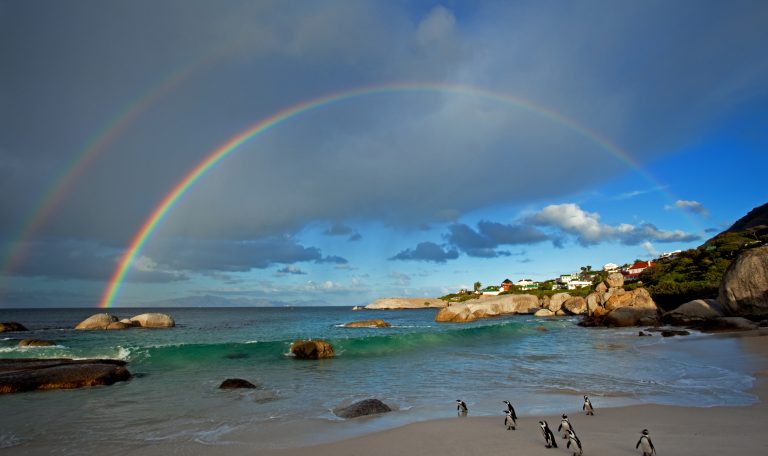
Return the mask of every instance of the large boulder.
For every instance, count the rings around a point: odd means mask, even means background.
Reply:
[[[132,317],[130,320],[134,326],[138,326],[144,328],[167,328],[175,326],[175,322],[169,315],[160,313],[145,313]]]
[[[369,320],[350,322],[344,324],[343,327],[354,328],[358,327],[377,328],[382,328],[389,327],[392,325],[384,320],[378,319],[372,319],[374,320]]]
[[[355,418],[361,416],[385,413],[391,411],[392,409],[380,400],[376,399],[367,399],[352,404],[352,405],[335,409],[334,412],[337,416],[347,419]]]
[[[118,360],[105,360],[93,359],[89,360],[53,359],[0,359],[0,394],[37,390],[66,389],[103,385],[110,385],[116,382],[130,380],[131,374],[125,367],[126,362]]]
[[[0,325],[0,333],[5,332],[13,332],[28,331],[28,329],[21,324],[16,322],[2,322]]]
[[[479,319],[518,314],[532,314],[539,310],[539,301],[536,296],[524,294],[509,294],[486,298],[476,301],[469,301],[462,303],[456,303],[439,311],[435,317],[435,321],[440,322],[450,322],[457,323],[474,321]]]
[[[320,339],[315,340],[299,340],[295,341],[291,344],[290,351],[295,357],[297,359],[315,359],[330,358],[335,356],[333,348],[330,343]]]
[[[692,324],[707,320],[724,316],[724,309],[716,300],[710,299],[697,299],[681,305],[675,309],[666,313],[662,317],[662,321],[669,324],[684,325]]]
[[[550,297],[547,295],[542,295],[539,299],[539,305],[542,309],[547,308],[547,310],[550,302]]]
[[[720,284],[718,300],[726,309],[732,315],[748,317],[759,317],[768,316],[768,245],[743,251],[739,256],[727,269]]]
[[[49,340],[37,339],[21,339],[18,344],[19,347],[37,347],[50,346],[54,346],[57,344],[54,342]]]
[[[608,286],[606,285],[604,281],[602,282],[600,282],[595,288],[595,292],[600,294],[604,293],[608,290]]]
[[[543,309],[540,309],[536,312],[534,314],[535,317],[552,317],[556,315],[555,313],[550,310],[546,308],[541,308]]]
[[[593,292],[588,295],[585,299],[587,308],[587,314],[591,316],[594,314],[595,310],[599,308],[602,303],[601,294],[597,292]]]
[[[612,294],[602,306],[590,307],[590,314],[579,324],[583,326],[625,326],[654,325],[658,323],[658,308],[647,291],[643,287],[627,292],[622,289],[622,293]],[[594,303],[598,298],[593,297],[587,300]]]
[[[81,322],[77,325],[75,327],[76,330],[105,330],[111,324],[118,321],[117,317],[107,313],[99,313],[91,316]]]
[[[555,293],[550,299],[549,303],[547,307],[550,311],[555,312],[561,310],[563,303],[568,300],[571,296],[567,293]]]
[[[609,297],[604,304],[606,310],[611,311],[617,309],[626,307],[643,308],[657,310],[657,307],[650,295],[644,288],[637,288],[637,289],[620,294],[615,294]]]
[[[721,317],[707,320],[696,326],[700,330],[709,332],[732,331],[745,331],[757,329],[759,325],[751,320],[741,317]]]
[[[581,315],[587,313],[587,304],[585,299],[581,297],[571,297],[563,303],[562,309],[571,314],[576,315]]]
[[[614,310],[605,315],[603,322],[605,326],[614,327],[641,326],[653,325],[657,323],[657,309],[629,307],[623,307]]]
[[[605,286],[609,289],[614,288],[619,288],[623,287],[624,283],[624,277],[620,272],[616,272],[608,275],[604,282]]]

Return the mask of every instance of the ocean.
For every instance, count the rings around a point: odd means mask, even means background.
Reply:
[[[100,309],[0,310],[0,321],[16,321],[28,326],[30,333],[0,333],[0,358],[114,358],[126,360],[134,376],[130,381],[103,387],[0,395],[0,448],[26,454],[117,454],[154,443],[195,443],[214,446],[236,444],[245,435],[259,443],[251,449],[289,447],[328,441],[422,420],[456,416],[455,399],[467,401],[471,416],[502,416],[504,398],[512,401],[521,417],[580,411],[583,394],[589,394],[596,408],[643,403],[709,406],[754,404],[758,399],[751,394],[750,356],[742,351],[737,340],[695,333],[684,338],[638,337],[638,328],[598,329],[577,327],[577,318],[540,319],[525,315],[461,324],[434,323],[435,309],[388,311],[353,311],[347,307],[289,307],[281,308],[221,308],[109,309],[110,313],[122,318],[153,311],[171,314],[178,326],[170,329],[133,329],[121,331],[74,331],[73,326]],[[380,399],[396,410],[377,417],[344,421],[333,415],[333,409],[371,396]],[[335,347],[336,358],[316,361],[296,360],[288,354],[291,341],[303,338],[324,338]],[[345,322],[381,317],[393,325],[389,328],[343,328]],[[259,386],[253,390],[219,390],[218,385],[226,378],[244,378]],[[53,347],[16,348],[20,338],[52,339],[59,344]]]

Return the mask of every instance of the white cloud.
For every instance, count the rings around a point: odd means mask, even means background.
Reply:
[[[703,205],[703,204],[697,201],[683,200],[677,200],[674,205],[669,205],[665,206],[665,209],[668,210],[678,209],[698,215],[704,217],[709,217],[709,212]]]

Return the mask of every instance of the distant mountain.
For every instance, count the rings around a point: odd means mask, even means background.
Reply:
[[[329,305],[326,301],[318,300],[307,300],[291,302],[272,300],[261,298],[231,298],[207,294],[205,295],[196,295],[162,300],[143,303],[140,307],[151,307],[155,308],[174,307],[264,307],[307,306],[325,306]]]
[[[735,222],[726,232],[737,232],[749,230],[749,229],[761,226],[768,226],[768,203],[753,209],[743,217]]]

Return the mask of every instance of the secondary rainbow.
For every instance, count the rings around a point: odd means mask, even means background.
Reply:
[[[569,118],[550,109],[521,98],[468,85],[437,83],[396,83],[362,87],[321,96],[292,105],[261,120],[231,138],[211,152],[177,183],[155,208],[132,239],[111,277],[99,303],[100,307],[107,308],[112,306],[130,267],[156,228],[172,208],[195,183],[210,170],[245,143],[271,128],[299,115],[336,103],[355,98],[379,94],[410,92],[437,92],[490,99],[506,103],[544,117],[592,141],[607,151],[654,183],[658,184],[654,178],[634,162],[629,155],[609,140]]]

